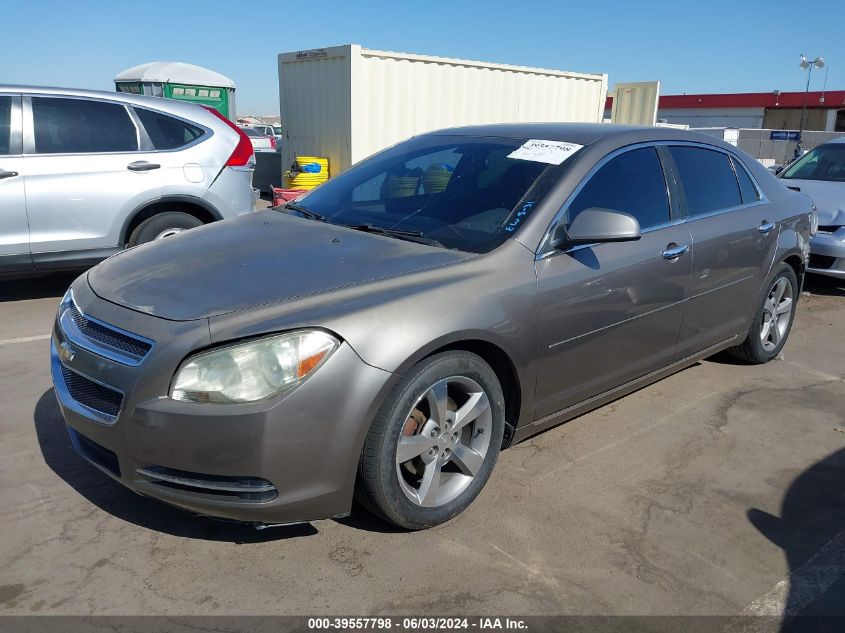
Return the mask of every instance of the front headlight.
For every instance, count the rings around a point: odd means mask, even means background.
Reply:
[[[813,205],[812,210],[810,214],[810,235],[814,236],[818,233],[819,221],[817,209],[815,205]]]
[[[205,403],[244,403],[268,399],[299,382],[326,360],[339,345],[339,341],[327,333],[316,330],[305,330],[270,336],[200,353],[187,359],[180,367],[172,384],[170,397],[176,400]]]

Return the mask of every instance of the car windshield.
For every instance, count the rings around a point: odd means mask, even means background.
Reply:
[[[818,147],[808,153],[784,171],[781,177],[785,179],[800,179],[844,182],[845,178],[845,143],[836,143]]]
[[[333,224],[405,232],[449,248],[478,253],[491,251],[513,235],[556,180],[560,166],[508,157],[527,139],[434,135],[426,135],[406,141],[367,159],[298,200],[297,205]]]

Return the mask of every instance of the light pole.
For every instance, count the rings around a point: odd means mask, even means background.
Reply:
[[[814,67],[820,69],[825,65],[823,57],[818,57],[811,61],[808,60],[802,52],[801,57],[800,68],[803,70],[808,70],[808,74],[803,102],[802,111],[799,126],[799,142],[805,118],[805,114],[812,70]]]

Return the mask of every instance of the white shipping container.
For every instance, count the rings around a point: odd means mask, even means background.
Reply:
[[[607,90],[607,74],[587,74],[373,50],[355,44],[278,54],[281,119],[284,134],[283,165],[289,166],[296,156],[328,156],[332,176],[377,151],[417,134],[453,126],[493,123],[528,122],[601,122]]]

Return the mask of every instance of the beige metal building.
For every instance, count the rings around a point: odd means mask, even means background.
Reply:
[[[601,122],[607,90],[607,75],[579,73],[365,49],[357,44],[278,54],[281,117],[284,135],[282,164],[289,165],[295,155],[329,156],[333,175],[377,151],[416,134],[452,126],[504,122],[539,122],[546,121]]]

